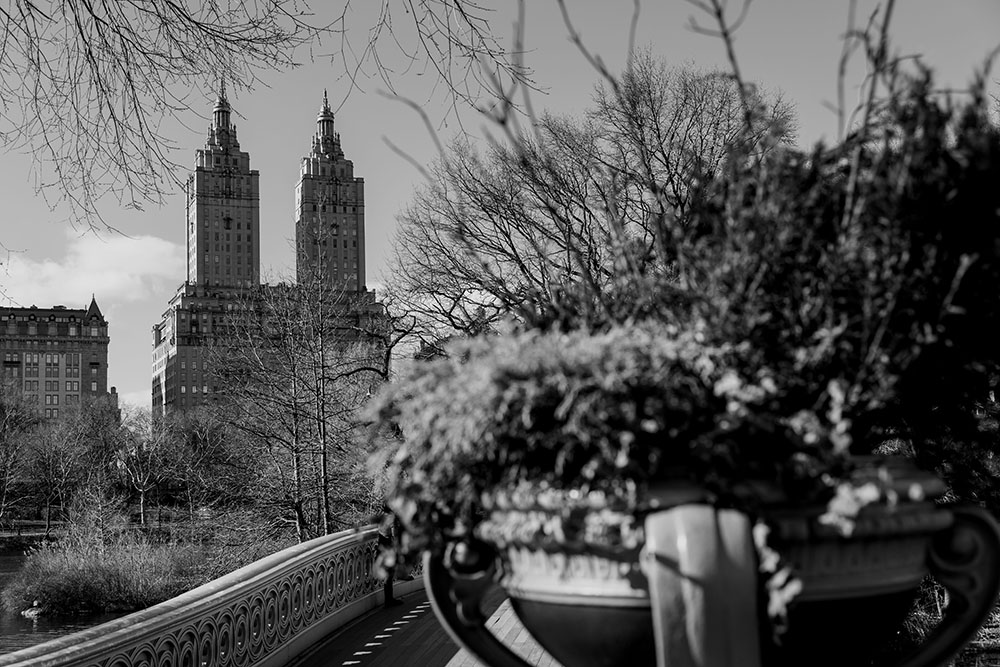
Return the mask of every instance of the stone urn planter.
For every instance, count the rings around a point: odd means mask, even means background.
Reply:
[[[378,443],[370,465],[382,475],[387,503],[405,525],[399,549],[404,559],[426,554],[427,584],[444,623],[474,653],[493,665],[523,665],[484,631],[479,602],[485,588],[500,584],[531,633],[567,667],[579,664],[723,667],[861,665],[897,626],[928,573],[950,592],[945,620],[903,665],[942,665],[972,635],[997,595],[999,543],[993,518],[973,509],[938,506],[942,484],[893,461],[884,477],[866,478],[859,456],[894,448],[944,476],[954,498],[987,503],[999,516],[1000,358],[1000,134],[980,82],[962,104],[940,95],[927,70],[904,73],[880,42],[860,123],[841,142],[802,151],[784,143],[743,93],[744,132],[736,132],[719,161],[694,169],[680,202],[670,201],[658,157],[665,144],[657,110],[634,151],[616,144],[621,129],[661,105],[628,75],[601,95],[616,111],[610,134],[558,130],[553,136],[509,134],[513,144],[497,163],[461,146],[455,182],[445,175],[415,209],[431,240],[455,242],[443,264],[409,251],[415,276],[442,264],[449,291],[415,295],[415,330],[434,337],[366,407]],[[564,146],[587,146],[584,164],[565,164]],[[524,171],[493,192],[508,163]],[[566,494],[564,498],[531,497],[530,486]],[[418,323],[430,302],[442,310]],[[590,498],[602,492],[613,502],[605,507]],[[623,171],[617,160],[640,156]]]
[[[647,497],[647,510],[631,524],[624,513],[597,505],[568,513],[550,500],[499,498],[473,539],[452,543],[441,556],[425,555],[425,579],[436,613],[455,640],[488,665],[514,667],[526,664],[486,630],[479,603],[486,591],[499,583],[508,595],[515,613],[538,642],[563,665],[657,665],[661,667],[763,667],[811,665],[861,665],[890,638],[907,612],[925,575],[932,574],[949,592],[950,602],[941,624],[918,650],[899,664],[906,667],[944,665],[972,637],[992,607],[1000,586],[1000,533],[991,515],[976,508],[941,507],[933,502],[945,490],[936,478],[911,468],[904,460],[891,460],[882,465],[890,472],[893,502],[868,505],[857,514],[849,534],[820,520],[825,508],[776,506],[767,510],[768,542],[791,566],[802,587],[787,609],[787,631],[775,643],[767,613],[767,596],[750,519],[738,511],[713,507],[699,488],[686,484],[665,484]],[[572,536],[565,528],[571,514]]]

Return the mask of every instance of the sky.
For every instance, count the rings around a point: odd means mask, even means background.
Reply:
[[[52,210],[33,188],[31,156],[11,151],[0,155],[0,245],[0,289],[4,305],[85,308],[93,293],[110,324],[109,384],[117,387],[122,403],[150,406],[152,326],[160,320],[168,301],[185,278],[183,199],[178,193],[169,196],[164,206],[128,211],[112,200],[101,201],[103,218],[115,231],[95,232],[68,224],[64,211]],[[386,93],[384,84],[374,75],[352,90],[336,60],[326,56],[336,45],[325,42],[299,58],[303,64],[288,72],[267,74],[253,91],[229,91],[241,148],[251,154],[251,167],[260,171],[261,277],[272,282],[293,274],[294,191],[301,159],[308,151],[324,89],[328,89],[346,157],[354,162],[356,175],[365,178],[368,287],[383,285],[397,217],[423,179],[413,162],[426,165],[436,157],[435,139],[412,107]],[[847,22],[847,3],[824,0],[757,0],[734,40],[742,77],[779,92],[797,108],[800,146],[837,139],[837,118],[828,106],[836,102],[838,63]],[[898,55],[917,56],[934,70],[939,87],[965,89],[988,54],[1000,44],[1000,4],[994,0],[908,0],[896,3],[891,32],[893,49]],[[589,104],[598,75],[573,45],[555,0],[527,0],[523,27],[524,61],[534,72],[533,108],[579,116]],[[635,41],[670,64],[728,67],[723,43],[687,27],[692,16],[707,26],[710,20],[693,5],[682,1],[649,0],[641,5]],[[586,44],[614,72],[625,66],[634,3],[623,0],[566,0],[572,22]],[[487,120],[472,109],[450,114],[432,73],[421,67],[408,67],[388,48],[383,57],[398,71],[396,92],[423,107],[439,140],[445,143],[461,129],[477,134],[491,131]],[[194,151],[203,145],[214,98],[207,97],[177,123],[165,125],[179,149],[173,159],[183,165],[193,165]],[[482,0],[496,11],[489,26],[506,44],[513,43],[517,13],[515,0]],[[362,43],[373,18],[365,12],[381,4],[367,0],[348,15],[349,35],[355,43]],[[847,100],[856,101],[865,70],[857,56],[847,79]],[[857,16],[863,21],[877,6],[864,0],[858,2]],[[991,79],[991,93],[998,94],[999,62]]]

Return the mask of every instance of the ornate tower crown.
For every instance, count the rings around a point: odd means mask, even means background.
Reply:
[[[321,108],[317,116],[317,131],[314,136],[312,153],[316,156],[323,156],[333,159],[339,159],[344,157],[341,147],[339,134],[335,132],[334,115],[330,107],[325,88]]]
[[[220,86],[218,96],[213,108],[212,124],[209,131],[208,144],[239,149],[235,126],[231,124],[231,107],[227,99],[224,78],[220,78]]]

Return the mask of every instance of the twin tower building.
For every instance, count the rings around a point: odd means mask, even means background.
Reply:
[[[225,316],[245,298],[248,291],[260,285],[260,244],[259,171],[251,169],[250,154],[240,148],[235,125],[231,121],[231,109],[223,87],[214,106],[212,121],[205,146],[195,152],[195,168],[186,181],[186,279],[172,299],[159,324],[153,326],[152,399],[154,414],[187,409],[205,401],[216,390],[205,346],[226,335]],[[353,302],[374,304],[374,294],[365,287],[364,180],[355,176],[352,162],[345,158],[325,91],[310,152],[302,161],[296,195],[295,243],[297,280],[322,280],[358,296]]]

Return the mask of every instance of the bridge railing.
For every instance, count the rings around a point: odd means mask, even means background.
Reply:
[[[381,603],[381,582],[375,578],[376,528],[370,527],[333,534],[291,547],[163,603],[96,627],[1,656],[0,667],[271,667],[282,664],[313,645],[336,628]]]

